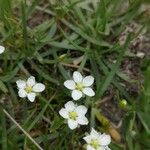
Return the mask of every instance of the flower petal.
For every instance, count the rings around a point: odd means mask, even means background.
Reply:
[[[80,117],[80,115],[77,119],[78,124],[83,125],[87,125],[89,123],[88,119],[84,116],[85,117]]]
[[[90,145],[87,145],[87,150],[97,150]]]
[[[27,96],[27,94],[25,90],[24,89],[20,89],[18,92],[19,97],[23,98]]]
[[[68,115],[68,111],[66,109],[62,108],[59,112],[59,113],[63,118],[67,119],[69,116]]]
[[[107,150],[106,147],[101,147],[101,146],[96,150]]]
[[[68,123],[69,128],[73,130],[73,129],[77,128],[78,124],[77,121],[75,121],[70,119],[69,118]]]
[[[102,146],[107,146],[109,143],[110,145],[111,139],[110,135],[108,135],[104,133],[105,134],[100,135],[99,139],[99,143],[100,142]]]
[[[26,86],[26,82],[23,80],[17,80],[16,83],[18,88],[20,89],[24,89]]]
[[[30,76],[27,81],[27,85],[33,87],[31,86],[35,85],[36,81],[35,83],[35,77],[34,76]]]
[[[76,85],[75,86],[75,82],[72,80],[68,80],[64,82],[64,86],[69,89],[72,90],[74,90]]]
[[[76,107],[76,105],[71,101],[70,101],[66,103],[65,106],[66,109],[69,113],[69,111],[73,111]]]
[[[93,128],[92,129],[90,134],[91,138],[98,139],[99,139],[99,136],[102,135]]]
[[[107,146],[103,148],[105,149],[103,150],[112,150]]]
[[[28,96],[26,97],[28,97],[29,101],[33,102],[35,99],[36,94],[34,93],[30,93],[26,95]]]
[[[91,141],[91,137],[92,136],[88,135],[87,136],[83,138],[87,143],[90,143]]]
[[[4,47],[0,45],[0,54],[1,54],[5,51],[5,47]]]
[[[92,85],[94,83],[94,79],[93,76],[86,76],[83,80],[83,82],[82,80],[83,85],[87,87]]]
[[[95,95],[95,92],[91,89],[93,88],[84,88],[82,92],[86,95],[91,97]]]
[[[82,82],[83,77],[80,72],[76,71],[73,73],[73,80],[77,83]]]
[[[33,91],[36,92],[41,92],[45,90],[45,85],[41,83],[36,83],[33,87]]]
[[[73,90],[72,93],[72,98],[75,100],[79,100],[82,96],[83,95],[81,91],[77,90]]]
[[[84,116],[87,112],[87,108],[83,105],[78,106],[75,110],[77,112],[78,116]]]

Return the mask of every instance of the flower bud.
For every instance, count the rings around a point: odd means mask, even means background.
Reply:
[[[126,108],[127,104],[127,101],[124,99],[119,102],[119,107],[123,109]]]

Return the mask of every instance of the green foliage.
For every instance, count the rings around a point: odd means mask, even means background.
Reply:
[[[114,99],[124,99],[128,102],[125,111],[125,116],[123,119],[123,128],[121,133],[122,143],[116,143],[115,138],[110,146],[112,150],[146,150],[150,149],[149,143],[150,135],[150,124],[149,119],[150,109],[150,75],[149,58],[144,59],[141,66],[145,76],[145,81],[140,93],[135,99],[126,89],[124,82],[137,84],[139,81],[130,79],[126,74],[122,72],[121,67],[123,60],[127,57],[135,57],[128,49],[131,41],[138,35],[128,35],[124,45],[119,44],[118,38],[125,29],[127,25],[135,20],[140,22],[139,17],[147,25],[147,19],[140,10],[141,0],[134,0],[126,1],[127,7],[124,7],[124,0],[57,0],[42,1],[38,0],[0,0],[0,45],[4,45],[6,48],[5,54],[0,55],[0,143],[0,149],[4,150],[35,149],[40,149],[41,147],[45,150],[76,150],[83,149],[83,143],[82,138],[85,132],[90,131],[91,127],[97,128],[103,131],[107,129],[104,126],[111,123],[101,114],[99,106],[100,101],[107,93],[107,91],[111,86],[117,94],[112,95]],[[94,88],[96,92],[96,96],[90,99],[82,100],[78,103],[85,103],[89,108],[88,118],[91,122],[89,126],[79,128],[75,131],[70,131],[59,116],[58,111],[63,107],[64,103],[71,99],[70,94],[63,86],[63,82],[71,77],[72,71],[78,70],[84,74],[92,74],[95,79],[95,83]],[[35,76],[38,81],[46,84],[46,90],[36,98],[36,103],[31,103],[24,99],[19,98],[15,82],[19,79],[25,79],[31,75]],[[109,61],[107,57],[111,55],[115,55],[115,62]],[[95,108],[97,112],[97,117],[94,112]],[[76,61],[79,63],[74,63]]]

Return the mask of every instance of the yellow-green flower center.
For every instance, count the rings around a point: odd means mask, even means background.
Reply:
[[[77,116],[78,116],[76,112],[74,111],[70,112],[69,113],[69,118],[73,120],[76,120]]]
[[[96,149],[100,146],[98,140],[96,139],[92,139],[90,143],[91,146]]]
[[[32,87],[31,86],[27,86],[25,89],[25,90],[27,93],[31,93],[32,91]]]
[[[77,83],[76,85],[76,89],[80,91],[82,91],[82,90],[84,87],[85,86],[81,83]]]

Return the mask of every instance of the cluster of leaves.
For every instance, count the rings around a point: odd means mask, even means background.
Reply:
[[[132,21],[143,17],[144,15],[139,9],[142,3],[140,0],[130,0],[128,3],[123,0],[85,0],[81,1],[75,0],[52,0],[48,1],[32,0],[0,0],[0,32],[1,42],[6,48],[6,52],[0,58],[0,101],[1,105],[0,112],[0,145],[2,150],[15,149],[40,149],[41,146],[45,149],[67,150],[74,149],[82,149],[83,146],[82,139],[84,133],[87,129],[82,128],[77,132],[71,132],[67,127],[63,125],[63,120],[59,117],[58,112],[65,102],[70,99],[68,91],[64,89],[62,82],[69,78],[72,71],[77,70],[86,74],[91,73],[95,79],[96,96],[94,98],[86,99],[85,102],[90,111],[88,114],[91,122],[90,127],[95,127],[102,131],[105,130],[111,133],[114,140],[110,147],[116,150],[127,149],[132,150],[149,149],[148,141],[150,132],[148,117],[149,111],[149,95],[150,85],[148,77],[150,73],[148,68],[146,72],[146,81],[143,90],[139,99],[135,99],[127,92],[126,87],[122,86],[122,82],[132,82],[126,75],[121,72],[120,66],[125,57],[132,57],[128,48],[129,43],[138,33],[134,35],[129,35],[122,47],[118,41],[118,37],[124,30],[126,25]],[[120,136],[116,130],[112,128],[108,119],[101,114],[98,103],[102,98],[110,85],[112,85],[116,93],[119,93],[119,98],[124,98],[128,101],[129,105],[126,116],[123,123],[124,127],[121,135],[123,140],[121,144],[116,142],[120,142]],[[47,86],[44,96],[39,96],[34,104],[30,104],[26,101],[18,98],[15,81],[21,78],[24,79],[33,74],[40,81]],[[116,63],[109,61],[107,56],[114,54]],[[123,6],[127,4],[127,8]]]

